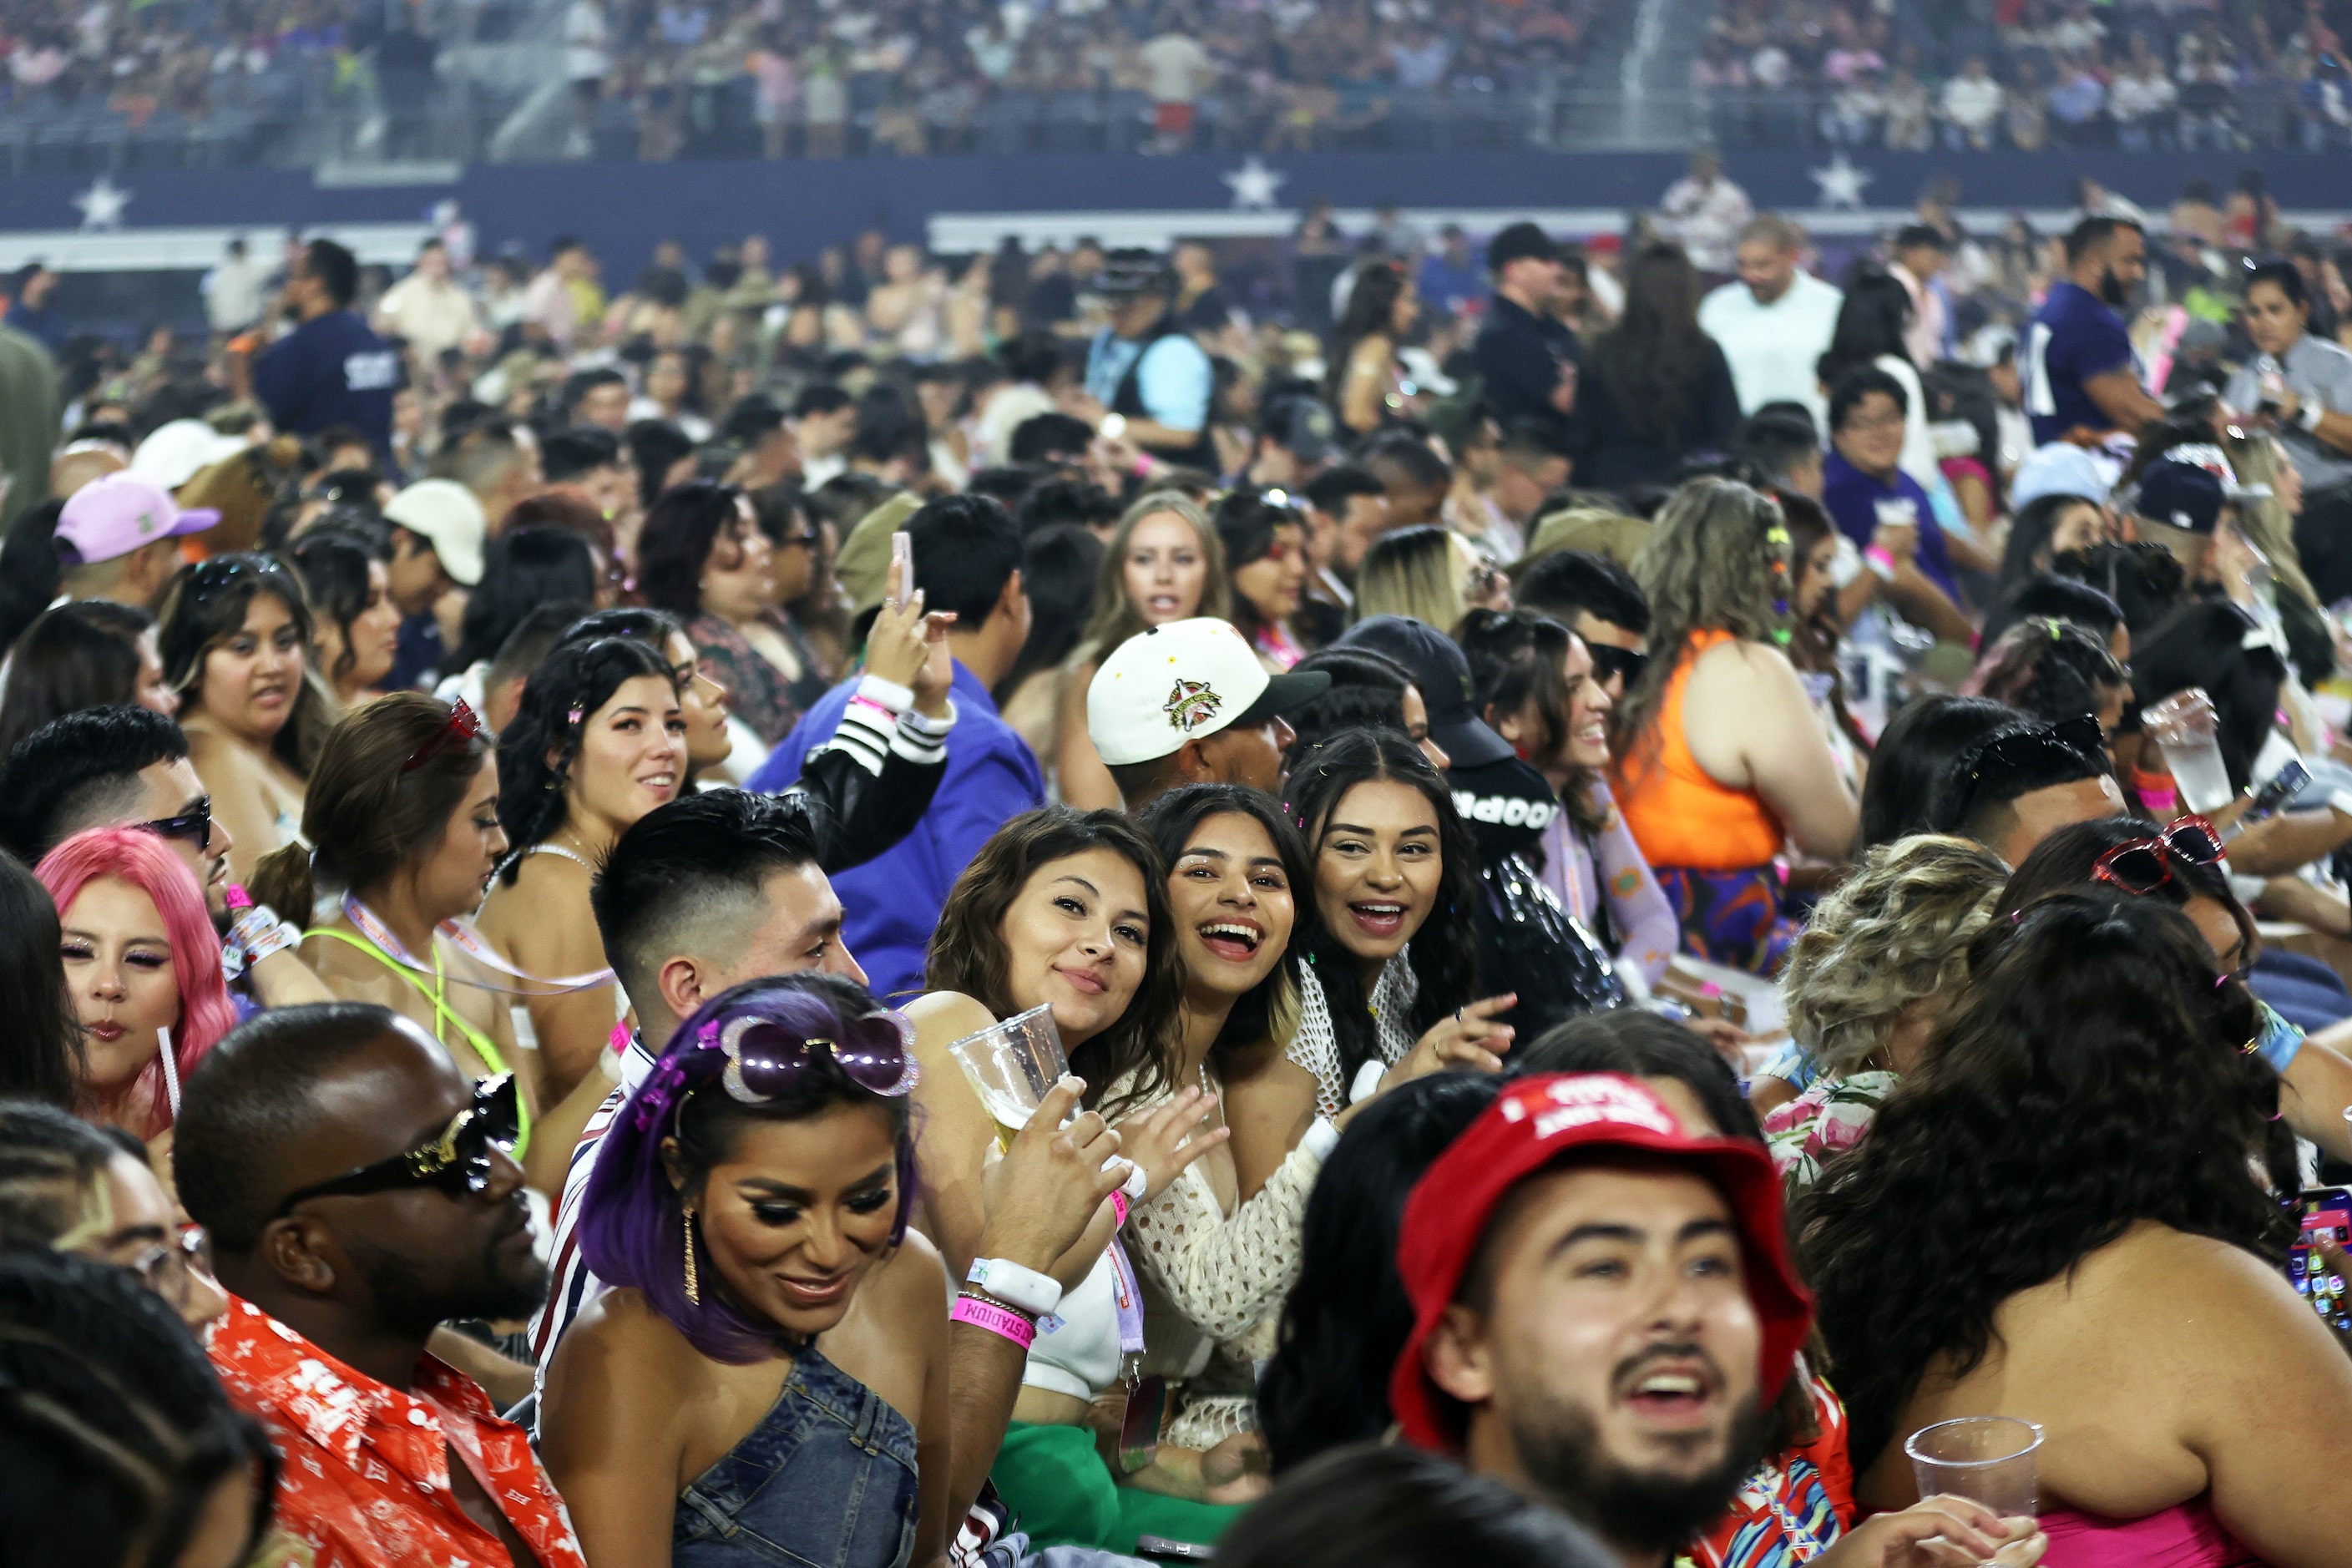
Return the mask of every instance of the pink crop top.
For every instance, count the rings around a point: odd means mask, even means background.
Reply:
[[[2049,1542],[2042,1568],[2263,1568],[2263,1561],[2236,1541],[2213,1515],[2207,1497],[2201,1496],[2134,1521],[2115,1521],[2063,1508],[2045,1510],[2039,1520]]]

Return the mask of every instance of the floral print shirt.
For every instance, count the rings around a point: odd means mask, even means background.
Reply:
[[[1818,1182],[1827,1163],[1860,1142],[1876,1110],[1900,1081],[1897,1073],[1872,1068],[1841,1078],[1820,1078],[1793,1100],[1768,1113],[1763,1122],[1769,1151],[1790,1198]]]
[[[465,1512],[453,1490],[449,1462],[454,1449],[543,1568],[586,1568],[564,1506],[520,1426],[502,1420],[479,1385],[429,1355],[420,1360],[410,1392],[398,1391],[347,1366],[249,1302],[232,1295],[226,1314],[212,1327],[207,1350],[234,1405],[263,1424],[282,1458],[269,1565],[293,1562],[326,1568],[491,1568],[510,1561],[505,1544]]]

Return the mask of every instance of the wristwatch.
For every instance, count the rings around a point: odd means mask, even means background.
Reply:
[[[966,1282],[1009,1305],[1042,1319],[1053,1313],[1063,1297],[1063,1288],[1051,1278],[1005,1258],[975,1258]]]

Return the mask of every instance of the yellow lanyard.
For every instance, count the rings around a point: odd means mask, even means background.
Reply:
[[[429,990],[409,968],[395,962],[370,939],[331,928],[319,928],[304,933],[306,937],[324,937],[341,941],[377,960],[416,990],[431,1004],[436,1018],[436,1039],[446,1047],[446,1027],[455,1026],[493,1076],[509,1070],[501,1054],[488,1036],[453,1010],[446,1001],[446,980],[442,971],[437,938],[431,947],[434,984]],[[517,1095],[520,1132],[513,1154],[519,1159],[527,1152],[532,1122],[524,1096]]]

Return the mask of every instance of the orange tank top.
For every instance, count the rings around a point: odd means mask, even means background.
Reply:
[[[1684,713],[1687,685],[1700,655],[1734,637],[1727,630],[1694,632],[1675,667],[1656,713],[1656,737],[1636,737],[1627,742],[1628,754],[1613,766],[1612,787],[1626,824],[1647,861],[1654,867],[1719,871],[1754,868],[1770,861],[1783,847],[1783,834],[1777,820],[1754,792],[1729,788],[1712,779],[1694,758],[1685,736]]]

